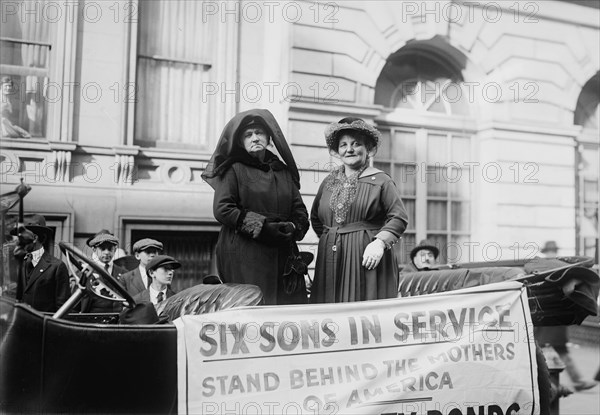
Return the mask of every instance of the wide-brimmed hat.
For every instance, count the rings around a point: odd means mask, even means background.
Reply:
[[[360,118],[352,117],[346,117],[336,123],[332,123],[327,126],[325,130],[325,137],[327,145],[330,150],[337,151],[341,131],[353,130],[361,133],[371,141],[374,147],[377,147],[382,134],[375,128]]]
[[[559,248],[556,242],[557,241],[551,240],[550,241],[546,241],[542,249],[541,250],[542,253],[551,252],[558,252]]]
[[[126,255],[124,256],[123,256],[113,260],[113,264],[114,264],[125,269],[129,271],[136,269],[139,265],[140,261],[135,258],[135,256],[131,255]]]
[[[93,248],[106,242],[110,243],[114,245],[118,245],[120,240],[109,231],[105,229],[102,229],[94,235],[90,237],[86,240],[86,244],[90,247]]]
[[[51,237],[54,235],[54,231],[50,228],[46,226],[46,222],[44,216],[37,214],[32,215],[24,218],[24,227],[28,230],[34,233],[39,236],[44,235]],[[10,235],[16,235],[20,232],[16,227],[10,231]]]
[[[158,255],[153,257],[147,265],[146,268],[147,273],[150,271],[169,265],[174,269],[177,269],[181,267],[181,264],[172,257],[167,255]]]
[[[160,242],[156,240],[149,238],[145,238],[135,242],[132,248],[134,253],[143,251],[149,248],[153,248],[157,249],[161,251],[163,250],[163,244]]]
[[[418,252],[418,251],[426,249],[431,251],[436,259],[438,258],[439,254],[439,250],[430,240],[424,239],[416,246],[411,250],[410,255],[412,261]]]

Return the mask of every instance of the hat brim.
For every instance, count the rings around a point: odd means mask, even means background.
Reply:
[[[38,235],[42,234],[48,236],[53,236],[54,234],[54,230],[50,228],[44,226],[36,225],[26,225],[23,227]],[[14,236],[18,235],[18,228],[15,228],[10,231],[10,234]]]
[[[350,130],[359,132],[363,134],[377,147],[382,134],[371,125],[360,119],[349,124],[347,123],[333,123],[328,126],[325,131],[325,137],[327,146],[331,150],[337,151],[340,136],[340,132]]]
[[[151,268],[148,268],[148,271],[152,271],[162,267],[168,266],[170,265],[173,269],[177,269],[181,268],[182,264],[176,261],[166,261],[156,265]]]
[[[124,268],[128,271],[134,270],[135,269],[139,266],[139,262],[134,256],[130,255],[126,255],[126,256],[121,257],[114,260],[113,261],[114,264]]]
[[[163,246],[161,246],[153,244],[154,245],[147,245],[141,248],[137,248],[137,249],[133,251],[138,253],[149,249],[156,249],[162,251],[163,251]]]
[[[435,258],[437,259],[439,255],[439,250],[436,246],[430,245],[419,245],[411,250],[410,255],[411,260],[414,259],[419,250],[429,250],[433,253]]]

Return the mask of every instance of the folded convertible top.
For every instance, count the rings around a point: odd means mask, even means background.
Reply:
[[[589,258],[583,257],[535,258],[529,260],[505,261],[495,263],[485,262],[454,265],[445,269],[400,273],[399,297],[403,297],[450,291],[470,287],[510,280],[520,281],[527,287],[529,304],[534,325],[541,326],[579,324],[589,315],[597,315],[597,301],[600,285],[600,278],[596,272],[590,268],[594,262]]]

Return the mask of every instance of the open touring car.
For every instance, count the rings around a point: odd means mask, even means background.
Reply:
[[[454,265],[445,269],[402,274],[398,299],[349,304],[274,307],[260,307],[261,295],[258,287],[228,284],[195,286],[168,299],[161,320],[137,320],[137,324],[129,324],[131,317],[144,312],[118,282],[78,250],[63,243],[59,245],[71,268],[83,270],[83,281],[70,300],[55,314],[43,313],[13,299],[14,277],[4,269],[0,307],[0,411],[10,413],[225,413],[422,413],[426,415],[548,413],[551,392],[547,369],[534,344],[532,326],[580,324],[588,315],[596,315],[599,276],[591,269],[592,260],[578,257]],[[73,313],[70,309],[82,295],[97,295],[123,303],[124,313],[94,314]]]

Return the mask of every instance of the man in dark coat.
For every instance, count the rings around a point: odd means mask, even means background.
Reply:
[[[113,263],[113,258],[119,243],[118,238],[106,230],[102,230],[89,240],[88,244],[94,251],[95,262],[118,281],[120,281],[122,275],[127,272],[125,269]],[[81,311],[85,313],[99,313],[120,312],[123,306],[118,302],[113,301],[100,298],[90,293],[81,300]]]
[[[66,302],[70,295],[69,278],[68,271],[65,264],[51,254],[48,244],[53,235],[53,230],[47,227],[45,219],[42,215],[33,215],[25,219],[24,224],[25,230],[20,232],[21,245],[26,253],[22,266],[19,272],[16,299],[30,305],[39,311],[46,312],[55,312]],[[11,234],[17,234],[18,230],[14,230]]]
[[[148,288],[149,284],[149,280],[146,271],[146,266],[156,255],[160,255],[163,250],[163,244],[155,239],[145,238],[134,243],[133,248],[135,257],[140,261],[138,267],[122,275],[120,282],[133,297]]]

